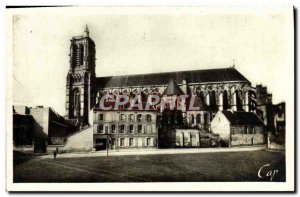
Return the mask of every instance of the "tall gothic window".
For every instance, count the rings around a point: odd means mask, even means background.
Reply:
[[[205,97],[203,92],[201,91],[199,95],[199,96],[201,103],[205,104]]]
[[[74,92],[74,117],[80,117],[80,93],[78,89],[77,88]]]
[[[224,90],[223,93],[223,110],[225,110],[229,109],[228,96],[227,90]]]
[[[243,101],[241,97],[241,91],[236,90],[235,95],[236,97],[236,101],[237,111],[243,111]]]
[[[212,91],[210,94],[210,102],[211,110],[216,111],[217,110],[216,95],[215,91]]]

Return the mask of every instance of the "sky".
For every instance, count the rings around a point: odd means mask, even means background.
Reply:
[[[107,7],[93,8],[40,8],[12,11],[10,23],[12,36],[12,66],[12,78],[13,104],[31,106],[42,105],[46,107],[51,107],[61,115],[65,115],[66,79],[69,67],[69,56],[70,40],[72,36],[82,35],[86,24],[89,26],[90,36],[96,44],[96,77],[117,75],[204,69],[223,68],[233,66],[255,85],[260,84],[266,85],[273,96],[274,103],[284,101],[293,96],[294,89],[293,46],[293,16],[291,7],[185,7],[178,8],[174,7],[147,8],[143,7],[135,8]]]

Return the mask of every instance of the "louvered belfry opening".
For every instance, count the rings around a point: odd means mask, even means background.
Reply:
[[[75,65],[78,66],[83,65],[83,63],[84,57],[83,59],[84,53],[84,47],[81,43],[79,46],[77,45],[74,46],[75,56]]]
[[[74,53],[75,59],[75,64],[76,66],[79,65],[79,47],[76,45],[74,45],[74,49],[75,55]]]
[[[79,65],[83,65],[83,61],[84,57],[83,59],[84,51],[84,47],[85,46],[81,45],[79,47]]]

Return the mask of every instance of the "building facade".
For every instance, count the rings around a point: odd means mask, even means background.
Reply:
[[[157,147],[157,130],[156,126],[157,116],[157,111],[129,111],[125,110],[115,111],[100,111],[94,110],[94,121],[93,125],[94,135],[94,150],[104,150],[108,148],[112,149],[127,148],[150,148]]]
[[[266,136],[264,130],[264,124],[262,120],[258,116],[252,112],[223,111],[219,111],[215,116],[211,123],[213,133],[219,135],[222,142],[231,146],[249,145],[266,144]]]
[[[218,111],[231,111],[256,112],[256,88],[251,87],[251,82],[246,79],[241,73],[236,70],[234,66],[227,68],[159,73],[102,77],[96,77],[95,71],[96,53],[94,41],[89,36],[89,31],[87,26],[83,35],[71,38],[70,53],[70,68],[67,75],[66,96],[66,118],[70,120],[78,120],[82,126],[93,127],[93,144],[94,150],[125,148],[133,147],[138,148],[168,146],[185,142],[176,142],[176,130],[181,129],[195,129],[202,132],[212,133],[211,122]],[[140,96],[144,102],[152,95],[157,95],[159,98],[186,95],[185,106],[179,110],[168,110],[155,107],[150,110],[130,110],[126,107],[122,107],[115,110],[105,110],[101,109],[101,99],[104,97],[109,98],[107,102],[115,102],[119,95],[130,97],[129,104],[135,96]],[[172,129],[175,133],[170,134]],[[196,144],[192,142],[196,146],[201,146]]]

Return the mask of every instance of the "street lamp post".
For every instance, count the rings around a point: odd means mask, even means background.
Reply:
[[[109,147],[110,142],[109,138],[110,140],[109,136],[110,137],[108,133],[108,130],[106,133],[106,148],[107,156],[108,158],[108,153],[109,151],[108,150],[110,146]]]
[[[106,144],[107,156],[108,158],[108,146],[109,148],[108,143],[109,143],[108,138],[108,134],[106,134]]]

